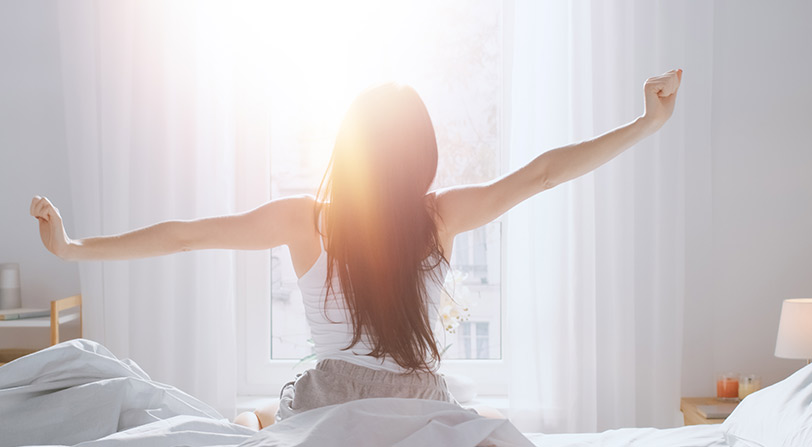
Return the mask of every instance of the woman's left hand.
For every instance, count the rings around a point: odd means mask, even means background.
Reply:
[[[655,130],[659,129],[672,115],[674,108],[678,89],[681,83],[682,69],[672,70],[661,75],[649,78],[645,81],[644,88],[645,99],[644,104],[644,113],[641,119]]]

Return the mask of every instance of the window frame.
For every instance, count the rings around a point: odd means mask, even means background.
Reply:
[[[258,252],[239,251],[236,256],[236,318],[238,374],[237,392],[239,396],[262,395],[277,397],[283,385],[293,380],[300,373],[314,366],[314,362],[300,363],[296,360],[273,360],[268,357],[271,351],[271,307],[272,303],[271,250],[265,250]],[[442,360],[439,372],[448,375],[467,376],[475,382],[478,396],[494,396],[503,398],[508,395],[508,382],[510,362],[509,333],[505,328],[507,323],[508,301],[506,282],[506,273],[510,267],[507,249],[508,216],[504,215],[494,220],[501,222],[500,229],[500,353],[500,359],[468,359]],[[501,46],[500,62],[501,70],[499,121],[499,175],[506,174],[510,165],[509,155],[510,137],[510,116],[509,111],[511,90],[506,75],[511,58],[505,38],[505,10],[502,4]],[[270,178],[262,180],[267,184],[266,195],[263,199],[257,196],[257,189],[237,180],[238,202],[244,202],[243,207],[255,206],[259,199],[270,200]],[[270,167],[270,154],[267,161]]]
[[[478,395],[497,396],[508,396],[508,374],[509,362],[507,344],[509,342],[505,328],[507,312],[507,300],[505,279],[508,266],[507,261],[506,239],[507,230],[506,215],[494,220],[500,222],[500,254],[501,258],[500,285],[500,351],[501,355],[499,359],[455,359],[443,360],[439,370],[441,374],[461,376],[467,376],[475,382]],[[501,156],[503,163],[506,155],[503,149]]]

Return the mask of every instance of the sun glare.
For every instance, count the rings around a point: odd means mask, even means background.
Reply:
[[[481,182],[495,177],[500,170],[501,76],[501,3],[485,0],[412,1],[408,2],[359,0],[353,1],[269,1],[191,2],[185,5],[197,16],[192,31],[198,38],[197,68],[217,75],[233,96],[238,140],[237,153],[255,163],[270,163],[270,199],[316,191],[335,145],[338,128],[353,99],[365,89],[391,80],[412,86],[423,99],[434,123],[440,156],[436,187]],[[476,233],[459,235],[452,264],[466,273],[473,322],[465,322],[454,336],[448,358],[500,358],[499,226],[495,224]],[[299,358],[311,353],[302,303],[286,247],[272,250],[272,358]],[[376,186],[359,184],[359,188],[373,191]],[[352,166],[363,166],[362,160],[354,160]]]
[[[305,142],[310,146],[308,156],[318,158],[319,164],[326,166],[340,120],[353,98],[366,87],[391,80],[409,82],[410,74],[407,67],[399,66],[394,52],[404,52],[417,42],[415,34],[403,29],[409,18],[394,2],[368,1],[321,1],[286,2],[243,1],[233,2],[196,2],[187,6],[196,10],[196,35],[207,42],[198,43],[213,52],[198,58],[198,68],[233,77],[235,96],[245,98],[263,98],[274,109],[278,107],[285,109],[269,111],[278,121],[312,126],[320,141]],[[223,72],[224,63],[235,68],[230,74]],[[411,15],[420,8],[407,8]]]

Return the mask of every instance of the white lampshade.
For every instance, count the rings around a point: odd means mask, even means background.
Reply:
[[[775,356],[783,358],[796,359],[812,359],[812,297],[803,299],[788,299],[783,301],[775,351]]]

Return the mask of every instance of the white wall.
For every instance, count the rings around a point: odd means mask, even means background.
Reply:
[[[688,195],[689,210],[693,205],[695,226],[689,225],[687,254],[688,262],[683,379],[683,396],[714,395],[713,374],[726,371],[749,372],[761,375],[766,385],[781,380],[806,362],[774,358],[773,353],[782,299],[812,296],[812,148],[807,131],[812,127],[812,60],[809,45],[812,40],[808,20],[812,15],[812,3],[804,1],[784,2],[750,1],[716,1],[714,14],[712,104],[712,148],[710,156],[710,183],[704,186],[709,199]]]
[[[2,1],[0,5],[0,211],[0,262],[16,262],[20,264],[23,305],[27,307],[47,307],[50,300],[80,293],[77,264],[63,261],[47,252],[40,241],[37,221],[28,214],[31,197],[38,194],[49,197],[64,215],[71,215],[70,193],[65,145],[56,1]],[[41,347],[48,345],[48,332],[41,330],[0,329],[0,347]]]

